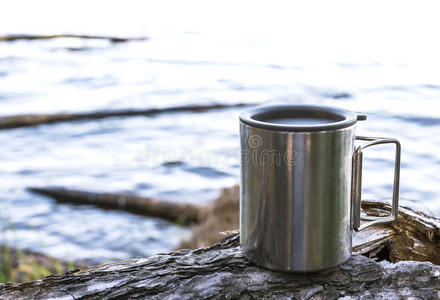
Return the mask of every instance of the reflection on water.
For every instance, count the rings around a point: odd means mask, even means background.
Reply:
[[[439,191],[440,114],[437,102],[440,96],[435,53],[430,47],[424,55],[403,47],[403,39],[391,48],[369,52],[343,40],[327,41],[326,29],[311,28],[309,33],[279,22],[283,18],[294,24],[307,21],[302,17],[291,20],[280,10],[273,22],[257,23],[261,18],[253,16],[244,31],[240,15],[233,13],[227,24],[217,27],[213,25],[218,18],[212,12],[213,20],[189,10],[184,15],[174,15],[176,22],[166,22],[147,9],[135,14],[133,7],[128,23],[104,21],[105,27],[87,16],[79,25],[68,18],[59,24],[56,31],[110,35],[149,36],[149,41],[115,44],[105,41],[65,39],[0,43],[0,115],[166,107],[186,104],[229,103],[286,103],[331,105],[365,113],[370,118],[357,126],[360,135],[397,137],[402,144],[401,196],[417,202],[403,201],[404,205],[416,205],[440,213]],[[172,113],[149,117],[111,118],[0,131],[0,176],[0,209],[7,241],[64,258],[89,258],[97,262],[170,251],[186,231],[164,221],[136,216],[122,212],[101,210],[92,207],[57,204],[48,199],[27,193],[25,187],[55,185],[87,190],[129,192],[158,198],[202,203],[215,198],[219,189],[237,183],[239,170],[238,108],[199,113]],[[393,147],[382,146],[365,152],[364,196],[376,198],[391,196]],[[35,22],[30,26],[8,19],[8,27],[0,26],[4,32],[52,33],[45,23]],[[374,34],[363,37],[375,45],[388,33],[372,23]],[[109,14],[115,14],[122,5],[108,2]],[[192,19],[190,23],[178,22],[184,17]],[[341,25],[329,23],[330,30]],[[158,11],[166,11],[167,7],[158,7]]]

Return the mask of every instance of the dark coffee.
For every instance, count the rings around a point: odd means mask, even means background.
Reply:
[[[265,121],[269,123],[270,123],[286,125],[299,125],[303,126],[312,125],[318,125],[331,123],[336,122],[333,120],[317,118],[277,118],[275,119],[269,119]]]

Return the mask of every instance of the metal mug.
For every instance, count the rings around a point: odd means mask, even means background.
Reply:
[[[259,265],[273,270],[299,272],[310,272],[331,268],[344,262],[351,256],[352,246],[352,230],[357,231],[372,225],[392,222],[397,215],[398,209],[400,161],[400,142],[393,138],[360,137],[355,135],[357,121],[366,120],[365,115],[337,108],[321,106],[274,105],[261,107],[240,114],[241,160],[240,210],[240,243],[245,257]],[[361,225],[361,199],[362,151],[366,148],[374,145],[394,143],[396,146],[392,208],[390,216],[377,218]],[[367,143],[355,147],[355,140],[367,141]]]

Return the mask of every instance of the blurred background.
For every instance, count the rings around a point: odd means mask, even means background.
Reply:
[[[283,103],[330,105],[366,113],[369,120],[358,125],[358,135],[394,137],[402,142],[401,205],[413,206],[433,214],[440,214],[439,190],[440,172],[440,48],[438,36],[439,22],[436,3],[420,1],[407,4],[398,1],[338,2],[315,2],[299,3],[274,1],[264,3],[253,1],[166,1],[10,1],[1,3],[0,36],[16,34],[77,34],[122,37],[143,37],[147,39],[116,43],[106,39],[63,38],[32,40],[0,41],[0,117],[27,114],[77,113],[219,104],[233,106],[201,112],[172,112],[149,116],[114,117],[0,130],[0,243],[39,252],[67,260],[89,260],[96,263],[171,251],[188,233],[188,229],[159,219],[137,216],[126,212],[56,203],[51,199],[27,192],[28,187],[59,186],[97,192],[119,192],[181,202],[208,203],[217,197],[221,188],[233,186],[239,182],[239,147],[238,114],[256,104]],[[363,198],[376,199],[391,199],[394,147],[381,146],[366,152]],[[234,104],[250,104],[238,108]]]

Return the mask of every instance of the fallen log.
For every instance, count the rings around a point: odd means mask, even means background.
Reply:
[[[86,270],[67,273],[63,276],[50,276],[38,281],[20,284],[0,284],[0,299],[126,299],[139,298],[146,299],[282,299],[353,299],[397,299],[409,297],[418,297],[410,299],[438,299],[440,287],[440,266],[431,263],[410,261],[397,263],[379,262],[361,255],[353,255],[346,263],[323,272],[302,274],[275,272],[258,267],[244,258],[239,246],[239,235],[235,234],[212,246],[195,250],[182,250],[167,254],[161,254],[147,258],[139,258],[105,264]]]
[[[43,40],[47,39],[68,38],[91,39],[95,39],[108,40],[114,43],[126,42],[135,41],[140,41],[147,40],[147,37],[126,37],[104,36],[93,35],[71,34],[59,34],[45,35],[23,34],[14,34],[8,35],[0,36],[0,41],[11,42],[9,41],[24,40]]]
[[[253,104],[241,103],[229,105],[225,104],[197,105],[178,106],[174,107],[132,110],[102,111],[79,113],[68,113],[46,114],[35,114],[17,115],[2,117],[0,117],[0,129],[8,129],[54,123],[72,121],[82,120],[101,119],[111,117],[149,116],[166,113],[181,112],[204,112],[210,110],[230,108],[239,108]]]
[[[69,272],[62,276],[50,276],[35,282],[20,284],[8,284],[0,285],[0,299],[41,299],[62,297],[66,299],[86,298],[95,299],[134,298],[165,299],[223,299],[228,298],[251,299],[274,298],[315,299],[335,299],[340,297],[369,299],[378,298],[394,298],[418,297],[414,299],[438,299],[440,287],[440,266],[432,263],[437,263],[440,256],[440,219],[401,206],[397,220],[393,224],[370,227],[362,231],[354,233],[353,242],[354,254],[350,260],[338,267],[318,273],[300,274],[293,274],[270,271],[259,267],[244,259],[240,250],[238,234],[231,235],[218,244],[195,250],[180,250],[172,253],[105,264],[81,271]],[[371,216],[382,216],[390,213],[390,205],[382,202],[364,201],[362,205],[364,212]],[[237,201],[237,187],[222,192],[222,203]],[[215,210],[216,214],[221,214],[221,210]]]
[[[187,203],[180,203],[126,194],[108,193],[96,193],[60,188],[42,188],[32,187],[27,190],[32,192],[51,197],[60,202],[79,204],[86,204],[109,209],[115,209],[124,210],[144,216],[156,217],[168,220],[183,225],[199,221],[201,215],[206,207],[199,205]]]

